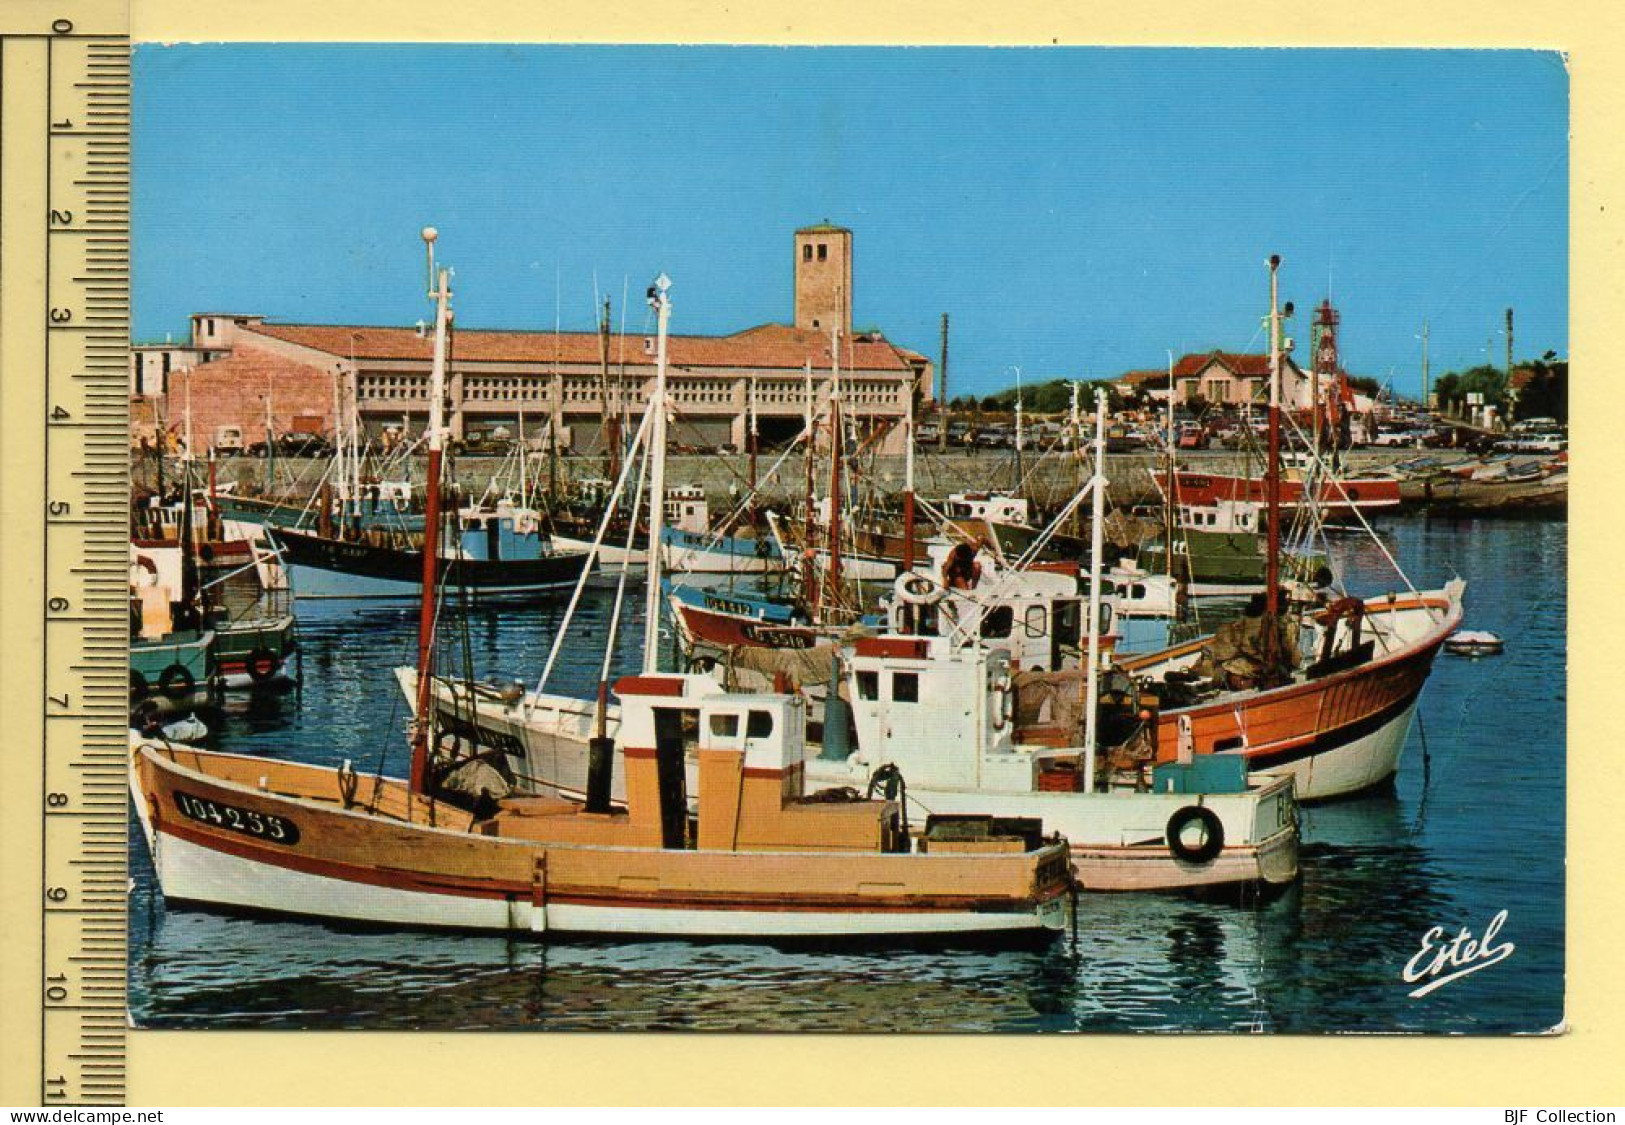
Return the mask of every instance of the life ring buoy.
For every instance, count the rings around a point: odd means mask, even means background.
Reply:
[[[195,679],[190,671],[177,662],[165,668],[160,675],[158,683],[159,690],[168,697],[178,699],[190,694],[195,686]]]
[[[948,594],[945,587],[922,575],[912,573],[898,577],[896,589],[899,599],[908,604],[926,606],[936,605]]]
[[[159,580],[159,574],[156,562],[147,555],[133,555],[130,565],[130,585],[137,587],[152,587],[157,585]]]
[[[1170,851],[1176,859],[1195,864],[1208,864],[1220,854],[1224,846],[1224,833],[1222,821],[1209,807],[1192,805],[1180,808],[1173,813],[1166,825],[1165,836]],[[1203,827],[1202,841],[1193,845],[1184,839],[1184,831],[1197,822]]]
[[[132,700],[148,695],[151,689],[149,684],[144,675],[138,670],[131,668],[130,673],[130,696]]]
[[[268,649],[263,647],[257,647],[247,656],[246,665],[247,673],[252,680],[258,683],[263,683],[271,679],[281,667],[281,659]]]

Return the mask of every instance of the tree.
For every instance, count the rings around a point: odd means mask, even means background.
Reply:
[[[1567,425],[1568,417],[1568,365],[1566,361],[1555,361],[1554,353],[1548,351],[1542,360],[1520,365],[1531,371],[1531,377],[1519,393],[1516,405],[1516,415],[1519,419],[1551,417]]]

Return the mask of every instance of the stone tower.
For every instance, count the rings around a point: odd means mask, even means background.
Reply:
[[[795,325],[798,329],[819,331],[827,335],[832,326],[838,326],[844,338],[850,338],[852,327],[852,233],[848,229],[827,224],[798,229],[795,233],[794,287]]]

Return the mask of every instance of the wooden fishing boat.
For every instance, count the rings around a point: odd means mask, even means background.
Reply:
[[[172,902],[397,926],[646,937],[791,938],[1045,935],[1061,928],[1070,880],[1065,842],[1043,842],[1036,823],[989,826],[976,838],[928,823],[915,851],[894,800],[829,801],[805,798],[798,700],[785,696],[687,698],[682,678],[621,680],[625,809],[609,806],[606,777],[587,805],[536,797],[489,797],[470,810],[428,797],[403,780],[357,776],[351,771],[200,751],[139,739],[132,746],[132,788],[162,893]],[[688,753],[698,758],[696,812],[691,817],[681,762]]]
[[[1228,597],[1263,590],[1267,584],[1267,544],[1263,530],[1263,504],[1227,500],[1208,505],[1181,502],[1175,506],[1173,556],[1170,561],[1166,544],[1161,538],[1143,544],[1139,553],[1140,564],[1149,571],[1170,573],[1180,580],[1190,597]],[[1308,582],[1328,564],[1325,556],[1306,552],[1283,551],[1280,560],[1290,580]]]
[[[1321,481],[1315,495],[1307,496],[1303,478],[1283,476],[1280,482],[1280,508],[1288,511],[1313,502],[1326,518],[1347,517],[1357,510],[1365,514],[1399,508],[1402,498],[1398,481],[1390,477],[1328,478]],[[1268,503],[1266,482],[1263,478],[1180,470],[1175,473],[1175,490],[1180,502],[1208,507],[1230,500],[1259,506]]]
[[[1214,637],[1200,638],[1161,653],[1123,659],[1119,668],[1162,701],[1157,728],[1158,760],[1174,760],[1184,740],[1193,754],[1234,754],[1246,759],[1249,769],[1291,773],[1297,779],[1299,799],[1311,801],[1348,795],[1386,784],[1396,773],[1418,700],[1439,649],[1462,620],[1465,583],[1457,579],[1438,590],[1380,597],[1304,614],[1296,650],[1309,655],[1279,683],[1268,687],[1228,680],[1221,665],[1217,677],[1203,673],[1204,653],[1212,661]]]
[[[328,536],[290,528],[272,528],[269,534],[293,595],[300,599],[416,599],[419,595],[424,549],[422,535],[373,529],[348,537]],[[440,554],[440,581],[485,596],[538,593],[570,588],[581,576],[589,558],[585,553],[555,553],[535,529],[522,526],[523,514],[491,514],[473,526],[465,526],[460,548]]]

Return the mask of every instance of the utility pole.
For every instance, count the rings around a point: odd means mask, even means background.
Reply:
[[[1509,407],[1516,405],[1516,392],[1513,381],[1514,376],[1513,343],[1513,309],[1508,307],[1505,314],[1507,393]]]
[[[948,409],[948,349],[949,315],[945,311],[942,315],[941,332],[941,343],[939,373],[939,385],[940,419],[938,445],[940,452],[946,452],[950,416]]]
[[[1430,390],[1428,350],[1429,328],[1428,320],[1424,318],[1422,337],[1422,403],[1424,411],[1430,410]]]

